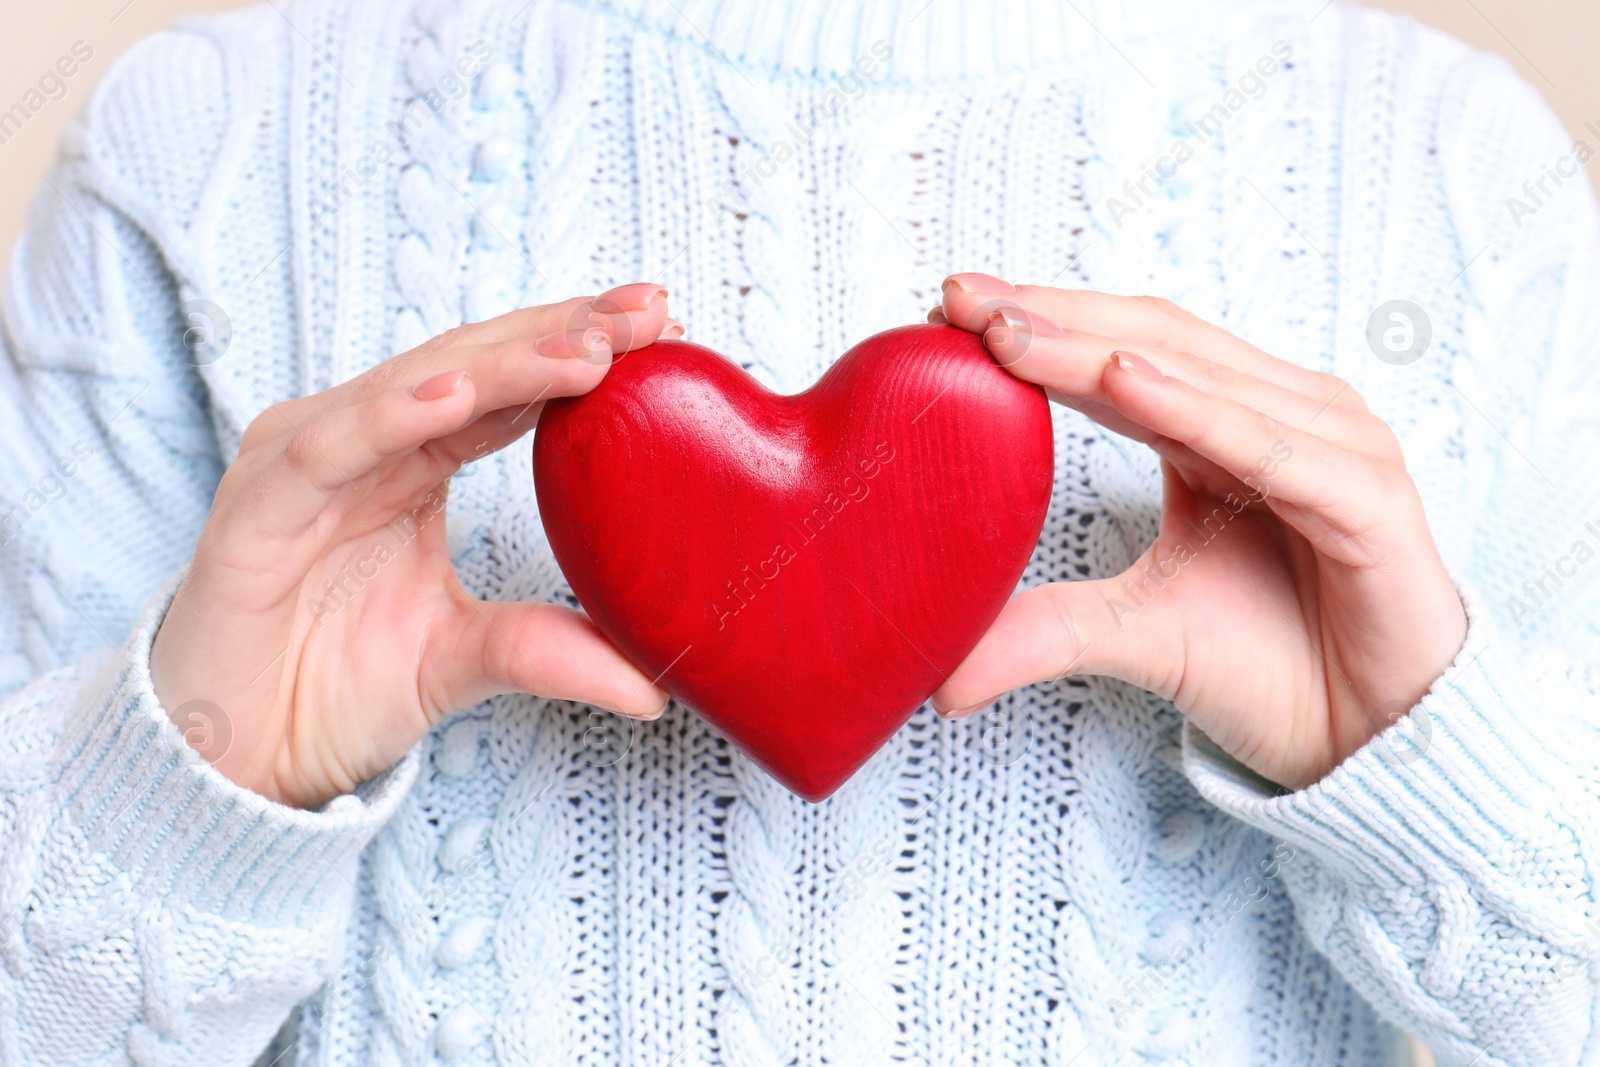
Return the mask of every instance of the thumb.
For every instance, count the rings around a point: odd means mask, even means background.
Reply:
[[[1151,601],[1136,610],[1120,578],[1049,584],[1024,591],[1011,599],[975,648],[932,696],[933,707],[942,718],[962,718],[986,707],[1008,691],[1034,683],[1056,681],[1068,675],[1107,675],[1151,687],[1169,642],[1164,637],[1167,614]]]
[[[436,673],[446,713],[506,692],[521,692],[590,704],[636,719],[655,719],[663,713],[669,697],[619,652],[589,619],[572,609],[540,602],[484,602],[461,597],[461,618],[452,647],[441,649],[436,661]]]

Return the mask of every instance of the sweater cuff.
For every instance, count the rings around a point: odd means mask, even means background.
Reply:
[[[1594,730],[1570,719],[1579,709],[1537,694],[1516,644],[1498,632],[1486,607],[1458,585],[1468,617],[1468,638],[1454,662],[1417,705],[1317,783],[1297,791],[1287,792],[1234,760],[1192,724],[1184,725],[1183,769],[1202,795],[1223,811],[1274,836],[1342,857],[1350,866],[1383,868],[1408,856],[1473,854],[1503,857],[1515,844],[1515,828],[1526,825],[1531,810],[1545,805],[1550,787],[1571,780],[1575,770],[1595,753]]]
[[[150,676],[150,651],[183,575],[173,577],[150,602],[123,649],[115,674],[87,683],[62,746],[58,782],[66,812],[90,853],[102,856],[145,892],[241,921],[274,926],[310,926],[322,919],[332,900],[352,896],[355,860],[397,807],[418,774],[416,750],[377,778],[312,812],[287,807],[240,787],[220,774],[188,744],[157,699]]]

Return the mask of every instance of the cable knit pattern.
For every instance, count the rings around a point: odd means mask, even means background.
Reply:
[[[520,75],[534,119],[527,145],[531,192],[526,220],[526,239],[536,281],[527,295],[531,303],[553,302],[590,291],[593,264],[569,251],[584,244],[581,235],[594,224],[587,206],[598,180],[594,105],[605,96],[604,81],[607,69],[606,25],[564,3],[532,0]]]
[[[728,141],[732,145],[730,193],[720,199],[716,211],[723,224],[737,220],[737,240],[743,267],[741,334],[742,364],[770,387],[785,392],[795,392],[809,382],[821,338],[806,335],[810,323],[797,317],[797,309],[807,306],[818,298],[814,281],[819,235],[807,225],[801,174],[816,163],[809,143],[794,146],[796,128],[809,133],[810,119],[785,85],[753,90],[744,72],[715,63],[709,71],[731,123]],[[783,165],[776,162],[787,146],[798,155]]]
[[[733,892],[724,900],[718,937],[731,985],[717,1023],[727,1062],[742,1067],[761,1067],[792,1062],[800,1044],[795,1031],[803,1030],[803,990],[797,989],[799,962],[806,957],[810,917],[800,899],[800,886],[795,884],[802,867],[798,859],[800,821],[785,809],[794,798],[738,755],[732,764],[741,795],[729,812],[726,828],[727,864]]]
[[[1285,0],[879,0],[285,0],[160,35],[116,66],[73,127],[11,266],[0,349],[0,1064],[192,1065],[288,1067],[601,1065],[1070,1064],[1393,1064],[1404,1028],[1456,1066],[1581,1064],[1600,1060],[1600,799],[1595,568],[1574,542],[1598,543],[1600,224],[1586,185],[1568,181],[1519,221],[1505,203],[1572,146],[1533,93],[1493,62],[1405,21],[1337,4],[1315,13]],[[957,268],[1050,284],[1165,294],[1286,358],[1348,378],[1400,434],[1443,552],[1469,593],[1470,646],[1410,717],[1311,789],[1283,795],[1228,759],[1157,697],[1106,679],[1071,678],[1008,695],[982,717],[947,725],[924,709],[825,805],[799,802],[682,708],[642,725],[564,702],[505,695],[444,721],[398,766],[319,812],[292,812],[235,789],[192,755],[150,689],[148,648],[244,426],[273,401],[326,388],[450,326],[644,277],[662,281],[690,332],[777,389],[801,389],[866,333],[921,316]],[[1151,542],[1160,516],[1156,458],[1058,406],[1055,500],[1023,584],[1115,576]],[[452,479],[448,542],[463,585],[484,598],[574,600],[545,543],[525,447],[477,459]],[[1407,368],[1373,359],[1366,320],[1389,299],[1414,300],[1432,320],[1431,350]],[[221,310],[228,349],[198,368],[180,338],[196,306]]]
[[[573,1059],[572,1033],[559,1025],[557,1012],[563,972],[572,962],[571,899],[551,899],[538,890],[561,884],[564,869],[572,862],[572,843],[564,811],[583,798],[572,795],[563,766],[567,754],[559,736],[562,716],[559,708],[545,708],[541,717],[532,720],[523,707],[512,724],[533,743],[522,746],[524,760],[508,778],[491,839],[505,907],[495,930],[494,953],[501,963],[507,987],[502,1013],[503,1025],[496,1038],[504,1060]]]

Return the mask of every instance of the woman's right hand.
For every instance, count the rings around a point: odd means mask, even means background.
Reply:
[[[641,282],[592,298],[527,309],[452,331],[328,391],[269,407],[245,430],[238,458],[223,476],[190,568],[156,637],[150,664],[156,693],[192,745],[231,781],[284,804],[314,808],[390,767],[443,717],[497,694],[516,691],[589,703],[635,718],[655,718],[667,699],[579,613],[544,603],[480,602],[459,584],[447,550],[444,507],[449,477],[464,464],[515,442],[533,428],[546,399],[583,394],[598,384],[617,355],[682,332],[667,316],[666,290]]]

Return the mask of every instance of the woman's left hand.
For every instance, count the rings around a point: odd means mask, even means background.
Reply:
[[[946,280],[943,303],[929,318],[980,333],[997,362],[1113,431],[1148,445],[1160,455],[1165,492],[1159,537],[1131,569],[1116,578],[1045,585],[1020,593],[932,699],[943,716],[971,714],[1010,689],[1074,673],[1115,676],[1168,698],[1219,746],[1256,772],[1285,787],[1300,788],[1319,780],[1418,701],[1463,647],[1466,614],[1429,531],[1418,490],[1407,471],[1397,437],[1346,382],[1281,360],[1165,301],[1008,284],[985,275],[965,274]]]

